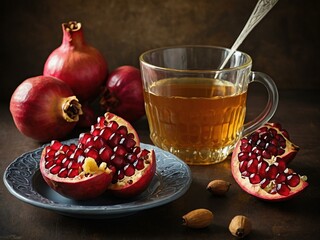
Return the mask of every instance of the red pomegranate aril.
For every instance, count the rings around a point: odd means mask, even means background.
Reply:
[[[99,154],[101,161],[106,162],[108,163],[110,160],[113,154],[113,150],[108,146],[106,144],[106,146],[102,148],[99,150]]]
[[[276,176],[275,181],[277,183],[281,183],[285,181],[286,179],[286,175],[284,173],[280,173]]]
[[[127,164],[124,168],[124,173],[126,176],[130,176],[134,175],[135,171],[135,169],[133,165],[129,164]]]
[[[248,161],[241,161],[239,165],[239,169],[241,173],[247,170]]]
[[[299,185],[300,181],[300,177],[296,174],[291,174],[287,176],[286,183],[291,187],[297,187],[295,186]]]
[[[113,150],[116,155],[121,156],[122,156],[122,157],[126,155],[127,151],[125,147],[121,145],[117,145]]]
[[[118,169],[117,176],[117,180],[120,180],[124,178],[125,176],[124,172],[121,168],[119,171]]]
[[[129,163],[133,163],[137,160],[137,156],[135,154],[129,153],[126,155],[126,159],[127,159]]]
[[[101,160],[100,159],[99,154],[97,150],[95,148],[89,147],[90,148],[86,148],[84,152],[84,153],[86,157],[90,157],[96,160],[97,161]]]
[[[291,190],[290,189],[288,186],[282,183],[281,183],[279,184],[278,184],[276,189],[278,193],[284,196],[288,196],[289,195]]]
[[[63,162],[61,162],[63,167],[68,167],[69,164],[71,160],[67,158],[69,157],[66,156],[62,161]]]
[[[116,130],[117,133],[123,135],[127,135],[128,131],[126,127],[125,126],[121,126],[117,128],[119,129]]]
[[[270,179],[275,179],[278,173],[278,170],[276,166],[275,165],[271,165],[266,169],[267,177]]]
[[[269,179],[263,178],[263,180],[259,183],[262,185],[260,185],[262,189],[264,189],[269,185],[270,181]]]
[[[259,175],[263,178],[265,178],[267,174],[266,175],[266,170],[268,166],[268,163],[264,161],[261,161],[258,165],[258,171]]]
[[[138,159],[134,164],[137,170],[141,170],[145,167],[144,160],[142,159]]]
[[[251,173],[256,173],[258,168],[258,160],[256,159],[252,159],[248,161],[247,167],[247,171]]]
[[[77,169],[70,169],[68,173],[68,177],[71,178],[73,178],[79,175],[79,170]]]
[[[50,147],[51,145],[50,150],[54,150],[57,151],[62,145],[62,143],[56,140],[52,140],[50,145]]]
[[[258,174],[252,173],[249,177],[250,182],[253,184],[257,184],[261,182],[261,179],[259,175]]]
[[[114,132],[112,129],[108,128],[103,128],[100,132],[100,136],[106,140],[108,140],[110,137]]]
[[[51,161],[47,161],[45,165],[45,168],[49,169],[49,168],[53,166],[54,162],[52,159]]]
[[[125,162],[124,158],[122,156],[114,155],[111,158],[111,164],[115,166],[118,169],[120,169],[124,167],[126,163]]]
[[[68,176],[68,170],[65,168],[63,168],[59,171],[58,176],[58,177],[65,178]]]
[[[113,133],[110,137],[108,141],[108,142],[112,148],[113,147],[114,147],[118,145],[119,144],[122,137],[121,135],[117,133]]]
[[[54,174],[58,174],[61,168],[62,167],[58,165],[54,165],[49,169],[50,171],[50,173]]]
[[[108,122],[107,127],[111,128],[114,132],[118,129],[119,126],[117,122],[113,121],[109,121],[111,122]]]
[[[248,159],[249,158],[249,154],[246,152],[241,152],[238,154],[238,158],[240,162]]]
[[[79,136],[79,143],[83,144],[84,145],[85,145],[88,139],[93,137],[92,136],[92,135],[88,133],[81,133]]]

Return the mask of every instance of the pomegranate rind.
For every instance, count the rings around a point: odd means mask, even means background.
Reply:
[[[44,180],[52,189],[60,194],[65,197],[77,200],[83,200],[95,198],[99,196],[104,193],[107,189],[112,180],[113,175],[112,171],[108,169],[105,171],[100,171],[95,174],[91,174],[87,176],[80,175],[74,178],[61,178],[55,175],[50,174],[48,170],[45,167],[45,159],[46,149],[45,147],[41,154],[40,163],[40,171]]]
[[[135,170],[138,172],[133,175],[134,176],[129,177],[125,176],[124,178],[120,180],[116,183],[115,184],[111,183],[108,188],[107,192],[108,192],[114,196],[122,198],[129,198],[137,196],[147,189],[156,173],[156,160],[154,150],[150,150],[150,152],[146,161],[149,163],[146,167],[141,170]]]
[[[231,171],[234,178],[238,185],[246,192],[260,199],[262,199],[268,201],[282,201],[287,200],[292,198],[304,190],[308,185],[304,178],[300,176],[300,183],[296,186],[291,188],[290,194],[286,196],[278,193],[268,193],[267,191],[260,187],[260,184],[254,184],[250,183],[250,181],[248,177],[244,177],[242,176],[240,171],[239,170],[240,161],[238,159],[238,155],[240,151],[240,149],[241,141],[238,141],[232,154],[231,161]]]

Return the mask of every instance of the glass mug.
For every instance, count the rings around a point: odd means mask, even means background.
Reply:
[[[248,54],[238,51],[234,53],[224,68],[219,70],[220,66],[230,50],[226,48],[211,46],[174,46],[150,50],[140,55],[140,62],[143,84],[146,113],[150,130],[150,138],[155,145],[174,154],[188,164],[193,165],[206,165],[220,162],[226,159],[233,149],[240,137],[255,130],[270,120],[276,110],[278,103],[278,91],[274,82],[267,74],[251,71],[252,59]],[[262,113],[253,120],[245,124],[246,104],[248,84],[253,82],[263,83],[268,92],[268,99],[267,104]]]

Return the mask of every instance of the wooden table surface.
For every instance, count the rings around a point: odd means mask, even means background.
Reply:
[[[235,239],[228,231],[228,225],[232,217],[238,214],[245,215],[250,218],[253,224],[253,232],[245,239],[317,239],[319,235],[320,217],[320,149],[319,145],[320,123],[319,99],[317,91],[291,91],[280,91],[280,100],[278,109],[272,121],[281,123],[289,132],[294,143],[300,146],[301,150],[291,164],[291,167],[301,174],[308,175],[309,187],[301,194],[287,202],[265,202],[245,193],[234,181],[230,171],[230,157],[224,162],[210,166],[190,166],[192,173],[192,183],[188,191],[181,198],[162,206],[142,211],[130,216],[116,219],[82,219],[63,216],[49,210],[36,207],[23,202],[11,195],[1,180],[0,187],[0,239],[22,239],[26,240],[41,239],[141,239]],[[15,127],[8,109],[8,104],[2,103],[0,107],[0,153],[1,157],[0,166],[0,172],[2,177],[7,166],[16,158],[25,152],[30,151],[40,146],[40,144],[20,134]],[[181,216],[190,211],[199,208],[208,208],[215,214],[214,223],[206,229],[194,230],[182,226]],[[213,179],[224,179],[232,183],[230,190],[225,197],[215,197],[206,192],[206,184]],[[265,100],[260,93],[253,93],[248,102],[248,118],[260,112]],[[142,142],[150,143],[148,128],[146,119],[142,119],[134,125],[140,136]]]

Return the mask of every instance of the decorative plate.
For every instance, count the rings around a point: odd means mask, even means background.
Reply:
[[[3,177],[5,185],[11,194],[23,201],[34,206],[54,211],[60,214],[76,217],[89,218],[115,218],[130,215],[142,210],[148,209],[166,204],[179,198],[189,189],[192,180],[190,168],[182,161],[172,154],[152,145],[140,143],[142,148],[150,149],[154,149],[156,155],[157,165],[156,173],[149,187],[141,194],[134,198],[123,200],[104,195],[91,200],[78,201],[66,198],[51,189],[44,181],[39,170],[39,162],[43,146],[32,151],[25,153],[13,161],[7,168]],[[76,141],[74,138],[63,143],[68,144]]]

